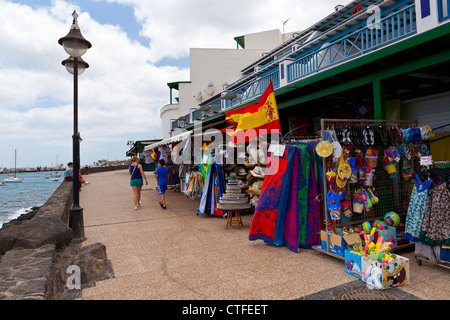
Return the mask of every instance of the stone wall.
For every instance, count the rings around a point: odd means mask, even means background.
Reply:
[[[114,166],[96,167],[91,167],[87,169],[84,167],[80,168],[80,172],[83,176],[89,174],[93,173],[110,171],[128,169],[129,167],[129,165],[117,165],[119,166]]]
[[[44,205],[25,217],[21,217],[6,224],[0,230],[0,299],[60,299],[67,289],[66,282],[70,275],[66,271],[68,266],[75,265],[81,269],[81,285],[106,277],[107,269],[106,247],[101,244],[95,244],[84,248],[72,241],[72,231],[69,227],[69,211],[72,204],[72,183],[64,181]]]

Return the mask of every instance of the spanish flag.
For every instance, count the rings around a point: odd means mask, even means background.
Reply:
[[[259,99],[257,104],[249,105],[245,107],[227,112],[225,121],[235,126],[234,132],[227,131],[237,143],[238,142],[248,141],[259,136],[264,133],[269,134],[275,132],[281,133],[281,128],[277,106],[272,82],[270,79],[270,84]]]

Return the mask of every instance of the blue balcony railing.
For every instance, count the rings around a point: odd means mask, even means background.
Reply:
[[[280,85],[279,68],[277,67],[276,69],[268,72],[257,79],[237,89],[232,91],[236,94],[240,104],[244,103],[249,100],[259,96],[266,90],[271,80],[273,85],[274,89],[278,88]],[[231,107],[232,103],[236,104],[235,101],[225,100],[224,109]]]
[[[385,45],[393,41],[416,32],[415,11],[415,5],[414,3],[402,9],[383,18],[381,18],[379,22],[369,26],[365,26],[355,31],[343,38],[336,40],[317,49],[312,52],[301,57],[287,67],[288,78],[288,82],[290,82],[319,71],[324,68],[332,66],[354,57],[359,56]]]
[[[450,19],[450,0],[437,0],[438,4],[438,14],[439,20],[440,22],[445,20]]]

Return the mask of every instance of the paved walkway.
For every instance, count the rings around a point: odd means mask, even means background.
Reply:
[[[356,284],[365,287],[361,281],[345,273],[343,261],[314,250],[301,249],[299,253],[294,253],[285,247],[278,247],[266,244],[262,241],[248,241],[251,215],[243,215],[244,227],[238,230],[236,224],[226,230],[226,220],[221,217],[197,216],[196,211],[199,201],[189,199],[181,193],[167,190],[167,211],[162,210],[159,205],[155,178],[149,173],[149,185],[143,188],[141,209],[133,210],[132,194],[127,170],[88,174],[85,179],[91,184],[83,187],[80,200],[84,213],[86,240],[82,246],[98,242],[106,245],[108,258],[113,268],[114,277],[98,282],[92,287],[83,289],[81,299],[150,299],[173,300],[233,300],[250,299],[254,300],[291,299],[335,299],[336,295],[329,295],[336,288],[353,288]],[[404,298],[437,299],[450,300],[450,275],[449,270],[425,263],[421,267],[416,263],[413,252],[409,250],[400,254],[410,258],[411,283],[401,288],[386,290]]]

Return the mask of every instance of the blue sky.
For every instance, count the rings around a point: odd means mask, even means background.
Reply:
[[[234,37],[250,33],[282,28],[282,21],[290,18],[285,32],[301,31],[332,12],[335,5],[349,3],[336,0],[301,1],[295,0],[231,0],[225,1],[193,0],[0,0],[0,167],[14,167],[14,149],[18,149],[18,167],[54,166],[57,156],[59,162],[65,164],[72,160],[73,92],[73,78],[60,63],[68,56],[56,41],[68,33],[72,22],[72,13],[75,9],[79,14],[78,22],[83,36],[93,44],[83,58],[91,65],[79,78],[79,130],[83,140],[81,144],[81,165],[91,164],[100,159],[117,160],[126,159],[127,140],[143,140],[161,137],[159,109],[169,102],[169,82],[190,80],[189,65],[189,48],[236,48]]]

